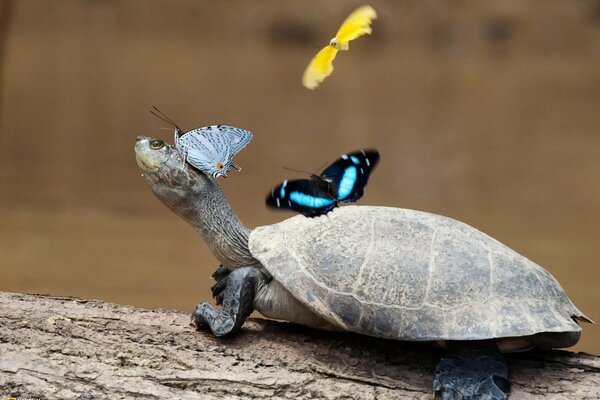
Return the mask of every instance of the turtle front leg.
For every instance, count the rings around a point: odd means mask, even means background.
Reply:
[[[205,303],[198,304],[192,315],[192,319],[197,328],[209,327],[215,336],[224,336],[229,335],[239,330],[248,316],[252,313],[255,295],[257,290],[265,278],[259,270],[253,267],[243,267],[233,271],[217,282],[217,285],[225,280],[225,288],[217,294],[217,297],[222,294],[222,310],[220,311],[214,308],[211,304]]]
[[[433,385],[435,392],[441,392],[443,400],[451,400],[455,399],[472,400],[482,399],[491,400],[506,400],[510,391],[510,387],[508,379],[508,369],[504,358],[497,347],[493,342],[462,342],[454,343],[450,342],[451,347],[445,356],[440,361],[436,369]]]

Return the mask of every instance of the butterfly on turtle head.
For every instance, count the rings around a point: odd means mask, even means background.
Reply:
[[[179,126],[170,119],[157,108],[153,107],[156,112],[150,111],[153,115],[170,124],[175,128],[174,137],[174,143],[176,148],[190,165],[203,172],[211,175],[215,178],[219,176],[227,177],[227,173],[230,167],[235,169],[241,171],[240,167],[233,163],[233,157],[242,149],[249,144],[252,138],[252,133],[244,129],[226,125],[212,125],[191,130],[187,132],[183,132]]]

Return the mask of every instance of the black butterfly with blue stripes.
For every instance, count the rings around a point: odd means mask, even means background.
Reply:
[[[367,183],[370,174],[378,162],[379,154],[377,150],[361,150],[353,153],[345,154],[329,166],[319,175],[311,175],[309,179],[287,180],[272,190],[267,197],[266,204],[271,207],[294,210],[308,217],[314,217],[327,213],[337,206],[339,202],[354,202],[363,196],[363,190]]]

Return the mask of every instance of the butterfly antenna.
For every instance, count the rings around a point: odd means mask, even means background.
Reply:
[[[284,166],[283,168],[286,170],[293,171],[293,172],[297,172],[310,175],[313,175],[313,173],[302,170],[298,170],[290,168]]]
[[[327,162],[323,163],[317,170],[319,171],[323,171],[324,167],[329,163]]]
[[[176,130],[181,131],[181,128],[161,111],[155,106],[153,106],[153,110],[149,110],[152,115],[173,126]]]

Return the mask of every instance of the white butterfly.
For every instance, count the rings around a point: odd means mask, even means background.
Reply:
[[[153,107],[156,112],[150,111],[153,115],[170,124],[175,128],[174,139],[175,147],[189,164],[202,171],[215,177],[221,176],[226,177],[230,166],[241,172],[241,168],[232,162],[233,157],[251,141],[252,137],[252,132],[244,129],[226,125],[214,125],[198,128],[184,133],[175,123],[159,110],[155,107]]]
[[[175,135],[175,147],[192,166],[215,177],[222,176],[226,177],[230,166],[239,171],[242,169],[232,162],[233,157],[251,141],[253,135],[250,131],[240,128],[224,125],[214,125],[196,129],[183,133],[180,129],[176,128]]]

